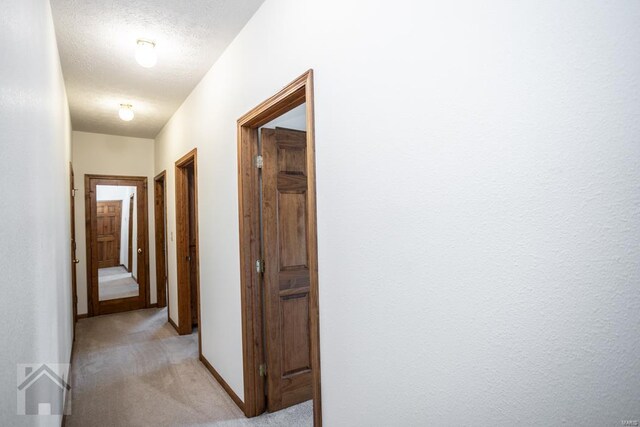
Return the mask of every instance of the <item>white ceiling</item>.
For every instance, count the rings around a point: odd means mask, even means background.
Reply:
[[[263,2],[262,0],[51,0],[57,39],[70,107],[73,130],[150,138],[154,138],[175,111]],[[134,58],[136,42],[140,37],[156,41],[158,64],[149,70],[139,66]],[[124,122],[117,117],[120,103],[132,103],[136,115],[132,122]]]

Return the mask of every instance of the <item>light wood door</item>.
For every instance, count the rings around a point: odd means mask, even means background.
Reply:
[[[97,238],[98,260],[98,268],[114,267],[120,265],[121,218],[122,201],[101,201],[97,202]]]
[[[310,273],[308,258],[308,237],[306,228],[307,202],[306,132],[278,129],[262,129],[263,181],[263,236],[265,265],[264,282],[266,354],[267,366],[267,406],[269,411],[276,411],[304,401],[312,399],[312,383],[309,312]]]

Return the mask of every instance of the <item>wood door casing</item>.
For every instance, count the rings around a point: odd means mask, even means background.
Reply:
[[[175,162],[176,244],[177,278],[178,286],[178,331],[181,336],[192,333],[194,323],[201,327],[200,321],[199,298],[199,260],[198,229],[197,158],[197,150],[196,148]],[[201,330],[198,335],[199,345],[201,350]]]
[[[285,113],[302,104],[306,105],[305,127],[307,134],[306,159],[307,171],[307,214],[306,223],[309,255],[310,285],[309,298],[310,302],[311,358],[313,381],[313,422],[316,427],[322,427],[322,405],[318,291],[319,287],[317,247],[316,198],[314,86],[313,70],[310,69],[240,117],[237,126],[239,239],[240,243],[240,268],[242,321],[244,400],[240,406],[247,417],[254,417],[264,412],[266,404],[265,381],[260,369],[265,360],[265,332],[263,326],[263,297],[262,274],[256,272],[256,260],[262,256],[262,238],[260,230],[260,216],[261,204],[258,181],[259,170],[254,161],[259,152],[259,128]]]
[[[154,191],[155,207],[154,211],[155,217],[155,233],[156,255],[157,303],[159,308],[167,306],[167,294],[166,290],[167,278],[167,266],[166,229],[165,180],[166,173],[163,172],[154,178]]]
[[[312,381],[309,313],[310,279],[308,241],[306,225],[307,205],[306,132],[278,128],[274,129],[262,129],[263,181],[263,235],[265,270],[264,276],[265,320],[267,375],[267,408],[273,412],[313,398]]]
[[[75,223],[75,195],[76,191],[74,187],[75,177],[72,165],[70,163],[70,223],[71,245],[71,262],[72,284],[72,302],[73,324],[73,336],[75,341],[75,328],[77,320],[77,307],[78,303],[77,294],[77,273],[76,265],[78,261],[77,258],[77,249]]]
[[[122,200],[111,200],[109,201],[98,201],[96,214],[97,222],[97,226],[96,230],[97,236],[98,264],[98,268],[105,268],[119,266],[120,262],[121,229],[122,211]]]
[[[94,316],[144,308],[150,306],[149,260],[148,251],[149,245],[147,183],[147,177],[102,175],[95,175],[85,174],[85,222],[87,257],[87,290],[88,316]],[[137,281],[139,285],[139,291],[138,296],[99,301],[97,224],[97,185],[120,186],[131,186],[136,187],[135,207],[137,216],[136,247],[133,256],[137,257]]]
[[[128,219],[129,217],[128,226],[128,242],[127,255],[128,253],[127,268],[128,272],[132,272],[133,268],[133,234],[134,202],[135,198],[132,193],[129,200],[129,214]],[[133,276],[135,277],[136,273],[134,272]]]

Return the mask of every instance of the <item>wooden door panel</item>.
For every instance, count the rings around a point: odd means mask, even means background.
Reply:
[[[97,241],[98,263],[98,268],[114,267],[120,265],[121,217],[122,201],[119,200],[115,201],[103,201],[97,202]]]
[[[292,138],[288,138],[284,135],[280,137],[278,149],[278,165],[279,171],[286,172],[289,174],[294,174],[298,173],[301,175],[306,175],[306,152],[305,147],[300,147],[297,141]]]
[[[308,296],[306,292],[305,293],[291,296],[285,296],[281,298],[281,315],[283,343],[283,363],[282,370],[285,377],[306,370],[310,370],[310,356],[308,351],[309,345],[308,332],[309,328],[308,317]]]
[[[305,229],[305,214],[306,198],[304,193],[287,193],[281,192],[279,195],[278,212],[280,264],[280,270],[299,266],[306,267],[307,263],[307,257]]]
[[[295,374],[283,379],[282,384],[282,392],[281,409],[289,407],[308,400],[312,399],[312,390],[311,373],[307,371]],[[269,411],[274,411],[270,407]]]
[[[307,215],[306,132],[280,129],[262,129],[263,160],[263,217],[265,272],[264,278],[266,358],[267,362],[267,407],[271,412],[308,400],[312,398],[312,384],[309,312],[309,290],[310,278],[306,223]]]

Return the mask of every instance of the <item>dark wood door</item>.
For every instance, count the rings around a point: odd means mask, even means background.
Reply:
[[[198,220],[197,171],[197,150],[195,149],[181,158],[175,163],[176,243],[178,314],[178,331],[180,335],[192,334],[193,326],[199,324],[199,299]],[[198,340],[202,337],[198,333]]]
[[[97,201],[97,239],[98,261],[98,268],[114,267],[120,265],[121,220],[122,201],[119,200],[115,201]]]
[[[128,272],[132,272],[133,268],[133,235],[134,213],[134,204],[135,198],[132,193],[129,200],[128,233],[128,245],[127,252],[128,256],[127,263],[127,268]],[[133,272],[133,276],[137,278],[137,272]]]
[[[312,398],[312,380],[310,342],[309,306],[310,276],[307,245],[308,237],[306,228],[307,200],[306,132],[278,129],[262,129],[263,181],[263,237],[265,265],[264,282],[266,355],[267,365],[267,406],[269,411],[276,411]]]
[[[154,179],[155,217],[155,233],[156,255],[157,302],[159,308],[167,306],[166,287],[167,276],[166,267],[166,236],[165,181],[164,173]]]

